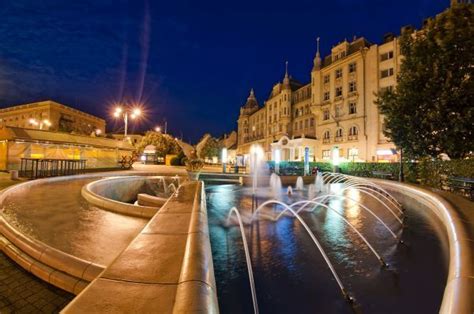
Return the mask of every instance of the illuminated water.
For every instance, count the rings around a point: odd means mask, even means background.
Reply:
[[[372,199],[354,190],[348,190],[347,195],[372,208],[388,225],[399,233],[406,245],[398,245],[382,225],[353,202],[336,199],[330,201],[329,206],[340,210],[345,209],[344,216],[360,231],[384,258],[390,267],[384,270],[363,242],[335,213],[318,208],[314,213],[302,213],[302,217],[321,242],[344,284],[356,301],[353,307],[342,298],[338,287],[322,257],[300,223],[288,215],[276,222],[262,219],[246,227],[260,313],[350,313],[354,312],[377,313],[438,313],[447,276],[446,240],[440,231],[441,223],[423,215],[422,211],[406,210],[408,228],[402,231],[394,216]],[[215,185],[206,187],[210,233],[220,309],[222,313],[252,313],[253,310],[241,234],[236,224],[227,227],[225,223],[229,209],[234,206],[238,208],[244,219],[250,217],[252,204],[251,189],[233,185]],[[287,204],[307,198],[307,191],[294,191],[289,197],[284,187],[280,196]],[[261,190],[256,195],[259,204],[273,197],[273,192]],[[280,211],[279,207],[267,209],[265,215],[271,215]]]
[[[132,240],[142,229],[148,220],[109,212],[89,205],[80,195],[80,191],[83,185],[101,178],[93,178],[46,183],[16,190],[2,203],[4,210],[2,214],[12,224],[23,233],[59,250],[89,261],[104,265],[108,265]]]

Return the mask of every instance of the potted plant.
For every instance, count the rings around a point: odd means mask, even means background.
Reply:
[[[196,155],[191,156],[193,157],[187,158],[186,157],[185,162],[187,173],[188,173],[188,177],[191,181],[195,181],[198,180],[200,172],[204,165],[204,161],[196,156]]]

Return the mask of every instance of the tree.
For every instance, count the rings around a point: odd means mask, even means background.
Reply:
[[[154,145],[156,148],[156,155],[163,157],[169,154],[178,154],[181,152],[181,148],[173,137],[167,134],[163,134],[160,132],[148,131],[137,146],[137,151],[141,154],[147,145]]]
[[[381,112],[385,117],[386,135],[410,158],[435,157],[444,152],[452,158],[464,158],[474,151],[473,123],[474,119],[474,4],[455,4],[450,8],[432,19],[418,32],[404,32],[401,37],[400,46],[403,59],[395,90],[388,90],[379,94],[377,102]]]
[[[218,157],[219,155],[220,148],[219,141],[215,138],[206,134],[201,141],[205,139],[205,141],[199,151],[199,157],[202,158],[208,158],[210,159],[214,157]]]

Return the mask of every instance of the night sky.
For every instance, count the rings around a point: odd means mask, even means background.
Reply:
[[[77,1],[55,0],[0,0],[0,104],[2,108],[15,104],[52,99],[107,119],[109,131],[118,131],[122,125],[111,119],[112,103],[121,100],[144,102],[148,118],[135,127],[135,131],[150,129],[167,118],[169,132],[186,140],[196,141],[204,132],[211,132],[215,137],[235,129],[240,106],[244,103],[251,87],[255,88],[256,96],[261,104],[267,97],[273,84],[283,77],[285,60],[289,60],[289,73],[301,82],[308,82],[315,50],[316,37],[321,37],[321,53],[326,56],[331,47],[344,39],[363,36],[372,42],[380,43],[383,34],[390,32],[398,34],[401,26],[409,24],[419,27],[424,18],[435,15],[449,6],[449,0],[387,0],[229,1],[87,0]]]

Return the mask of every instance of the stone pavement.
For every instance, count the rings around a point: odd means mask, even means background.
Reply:
[[[48,284],[29,273],[15,263],[2,252],[0,252],[0,313],[57,313],[69,303],[73,299],[74,295]]]

